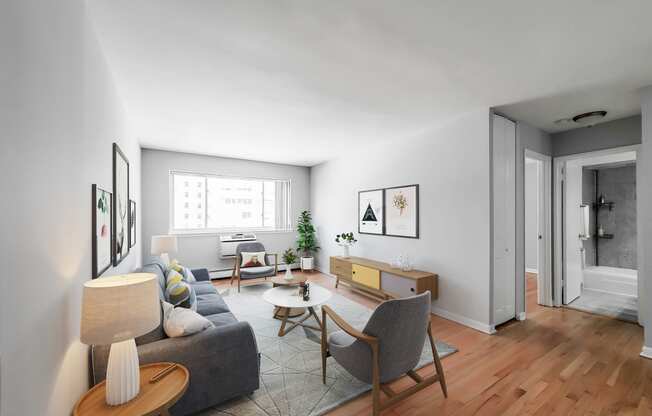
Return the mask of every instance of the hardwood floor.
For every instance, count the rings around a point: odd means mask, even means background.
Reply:
[[[536,279],[527,278],[527,321],[504,324],[495,335],[487,335],[453,322],[433,315],[431,321],[434,336],[457,347],[460,351],[442,360],[448,386],[449,398],[445,399],[438,385],[431,386],[383,412],[382,416],[415,415],[652,415],[652,361],[639,357],[643,339],[643,329],[637,325],[569,309],[542,307],[536,304]],[[374,307],[377,303],[344,287],[334,288],[334,278],[317,272],[308,273],[309,280],[369,307]],[[367,394],[332,411],[329,416],[362,416],[371,414],[371,395]],[[404,378],[393,383],[392,388],[397,391],[412,384],[411,380]],[[433,366],[428,366],[418,372],[424,375],[431,374]],[[214,283],[218,286],[229,285],[227,280]]]

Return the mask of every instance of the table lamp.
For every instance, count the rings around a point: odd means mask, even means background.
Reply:
[[[140,387],[138,354],[134,338],[150,332],[160,324],[160,303],[156,278],[154,274],[146,273],[134,273],[125,275],[103,277],[86,282],[83,290],[81,324],[81,342],[90,345],[111,345],[106,374],[106,402],[110,405],[124,404],[138,395]]]
[[[160,256],[163,261],[168,265],[170,261],[169,258],[169,253],[173,253],[178,251],[177,237],[172,235],[159,235],[157,236],[152,236],[151,241],[151,254],[153,255]]]

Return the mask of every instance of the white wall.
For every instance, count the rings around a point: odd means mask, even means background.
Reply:
[[[329,256],[340,254],[340,247],[334,243],[335,234],[353,230],[357,235],[357,193],[361,190],[411,184],[420,184],[420,239],[410,239],[382,236],[358,235],[359,243],[351,250],[353,255],[388,261],[400,253],[408,253],[417,268],[438,273],[440,285],[439,299],[433,303],[433,312],[461,321],[488,332],[490,322],[489,307],[490,291],[490,195],[489,110],[483,109],[468,113],[438,129],[406,141],[398,141],[359,153],[352,153],[335,160],[313,167],[311,173],[311,205],[322,249],[318,256],[319,268],[328,273]]]
[[[91,184],[96,183],[111,190],[112,142],[117,141],[131,162],[131,197],[140,201],[140,149],[127,131],[123,110],[85,9],[85,2],[80,0],[63,0],[52,2],[21,0],[9,4],[3,3],[1,26],[12,43],[2,47],[4,61],[0,101],[3,179],[2,186],[2,261],[3,267],[1,311],[1,415],[68,415],[81,394],[88,389],[88,362],[87,347],[79,342],[79,328],[82,286],[91,277]],[[109,270],[107,274],[132,270],[140,261],[140,248],[138,244],[116,270]]]
[[[525,169],[525,262],[526,270],[538,270],[538,237],[539,233],[538,220],[539,178],[539,166],[537,161],[531,160],[526,160]]]
[[[170,200],[169,177],[170,170],[177,170],[220,175],[282,179],[291,180],[291,206],[293,226],[302,210],[309,209],[310,199],[310,170],[306,167],[295,166],[174,152],[146,149],[142,150],[142,182],[143,190],[142,205],[143,253],[147,256],[150,252],[151,236],[169,233],[169,204]],[[206,267],[212,270],[229,268],[233,267],[233,260],[222,260],[219,255],[219,237],[214,233],[204,235],[180,235],[178,239],[179,252],[175,255],[181,262],[191,267]],[[257,233],[258,240],[264,244],[268,252],[280,253],[290,247],[296,248],[296,232]]]
[[[636,189],[637,195],[637,215],[638,251],[637,255],[639,276],[639,320],[645,327],[644,352],[652,359],[652,299],[652,186],[652,85],[641,91],[642,131],[641,145],[637,155],[637,185]]]

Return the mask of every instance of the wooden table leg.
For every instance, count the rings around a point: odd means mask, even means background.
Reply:
[[[323,326],[318,316],[315,312],[313,307],[309,307],[308,309],[310,314],[314,317],[317,322],[319,326],[322,330],[323,332]]]
[[[290,308],[281,308],[282,310],[282,323],[277,336],[281,337],[285,335],[285,328],[288,318],[290,310]]]

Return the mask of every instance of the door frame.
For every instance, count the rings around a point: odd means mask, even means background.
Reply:
[[[542,242],[540,243],[544,248],[538,250],[538,255],[543,251],[544,255],[543,259],[538,258],[538,290],[537,303],[546,306],[553,306],[552,267],[553,244],[552,231],[552,157],[525,148],[523,157],[525,166],[525,159],[528,158],[542,162],[541,174],[543,175],[543,188],[538,190],[539,198],[544,199],[538,203],[539,207],[543,206],[543,212],[539,214],[539,222],[543,216],[543,222],[539,227],[542,232]],[[525,270],[523,270],[522,277],[524,290],[522,294],[523,298],[522,304],[527,308],[527,303],[525,298],[526,292]],[[523,229],[523,239],[525,239],[525,226]],[[524,213],[525,215],[525,204],[523,204]],[[525,200],[525,191],[522,196]],[[525,258],[525,250],[523,250],[523,255]],[[524,314],[528,311],[524,310]]]
[[[564,278],[566,274],[566,263],[564,253],[564,242],[566,237],[563,210],[566,199],[564,184],[564,173],[563,169],[568,161],[580,159],[596,158],[605,157],[632,152],[635,154],[634,160],[637,160],[640,149],[640,145],[630,145],[589,152],[579,153],[553,158],[554,172],[554,194],[553,198],[554,202],[554,210],[553,223],[554,231],[553,280],[552,284],[553,292],[553,305],[557,307],[564,306],[563,302]],[[587,163],[587,167],[596,163]]]

